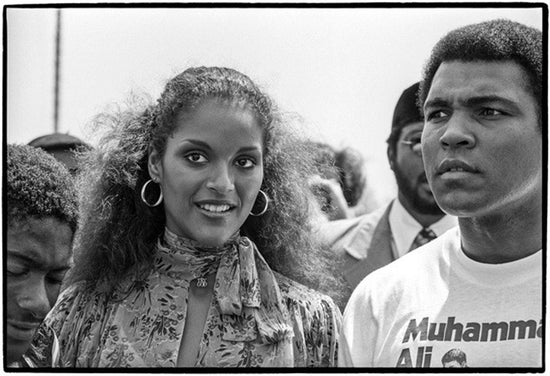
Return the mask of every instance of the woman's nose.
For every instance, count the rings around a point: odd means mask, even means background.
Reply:
[[[210,189],[215,191],[219,193],[225,193],[230,192],[234,190],[234,180],[230,170],[227,166],[223,165],[219,165],[214,168],[207,182],[206,186]]]

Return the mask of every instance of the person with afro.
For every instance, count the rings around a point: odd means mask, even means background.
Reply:
[[[31,362],[23,355],[29,347],[36,330],[57,299],[64,276],[72,262],[72,244],[77,225],[77,195],[73,180],[68,170],[52,156],[41,149],[26,145],[15,145],[9,144],[7,148],[5,195],[7,206],[4,219],[7,224],[7,246],[4,251],[4,257],[7,261],[5,272],[6,293],[5,297],[6,319],[4,328],[5,338],[5,366],[10,367],[32,366]]]

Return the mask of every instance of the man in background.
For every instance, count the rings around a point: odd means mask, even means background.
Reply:
[[[72,244],[77,225],[77,194],[73,179],[67,170],[60,162],[44,151],[27,145],[11,145],[7,146],[5,201],[6,244],[3,254],[6,261],[4,272],[6,291],[4,298],[6,320],[3,328],[5,336],[5,354],[4,365],[8,367],[24,367],[33,366],[32,362],[24,356],[38,327],[56,301],[66,272],[72,264]]]
[[[389,205],[367,214],[353,219],[335,221],[324,224],[320,230],[320,236],[331,246],[342,263],[341,273],[352,291],[363,278],[375,270],[388,264],[421,245],[435,238],[456,225],[456,218],[448,216],[441,211],[434,199],[426,178],[422,161],[421,144],[421,136],[424,124],[422,115],[416,104],[419,83],[415,83],[404,91],[398,101],[394,111],[391,132],[387,140],[387,157],[396,179],[398,190],[398,197],[391,201]]]
[[[66,134],[58,133],[53,133],[47,135],[41,136],[32,140],[28,145],[35,147],[39,147],[52,155],[59,161],[64,164],[72,175],[75,176],[78,171],[78,162],[75,153],[80,151],[89,150],[91,147],[86,143],[77,137]]]

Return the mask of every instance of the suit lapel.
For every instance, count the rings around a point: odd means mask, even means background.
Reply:
[[[389,214],[392,205],[390,204],[378,223],[373,233],[372,239],[368,250],[366,258],[358,262],[353,263],[353,265],[345,271],[344,277],[353,290],[361,281],[361,280],[373,271],[386,265],[395,260],[391,246],[391,231],[389,223]]]

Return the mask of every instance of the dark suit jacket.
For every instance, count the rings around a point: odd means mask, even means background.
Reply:
[[[341,272],[351,288],[355,288],[361,280],[373,271],[386,265],[395,260],[391,245],[392,237],[389,222],[389,214],[392,204],[391,202],[387,207],[356,218],[330,222],[325,227],[323,237],[335,252],[338,258],[343,260]]]

